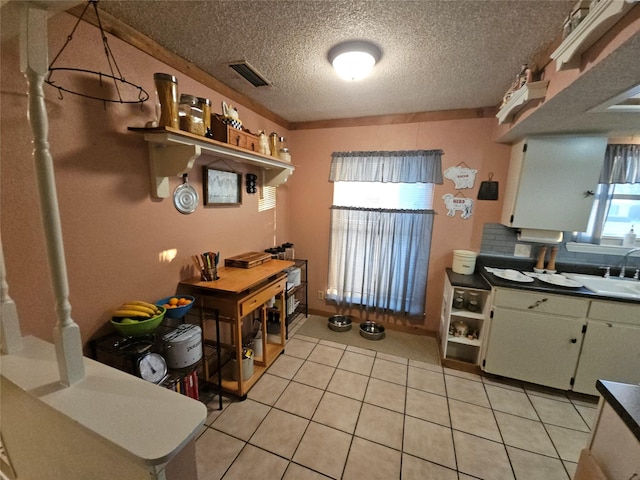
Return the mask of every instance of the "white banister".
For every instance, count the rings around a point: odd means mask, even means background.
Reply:
[[[8,284],[6,280],[6,271],[1,240],[0,241],[0,322],[1,350],[3,354],[12,354],[21,350],[23,345],[16,305],[8,294]]]
[[[54,340],[61,384],[73,385],[85,377],[81,337],[79,327],[71,318],[71,306],[68,300],[68,281],[52,159],[49,149],[48,136],[48,121],[43,88],[45,75],[48,71],[47,19],[48,15],[46,11],[32,6],[26,6],[21,27],[21,70],[25,75],[29,84],[29,118],[33,136],[35,161],[39,194],[47,251],[47,255],[56,305],[57,324],[54,329]]]

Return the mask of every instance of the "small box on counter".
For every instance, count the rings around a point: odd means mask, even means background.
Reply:
[[[272,258],[270,254],[263,252],[248,252],[236,256],[230,257],[225,259],[225,266],[228,267],[244,268],[246,269],[251,268],[271,260]]]
[[[211,117],[211,128],[214,140],[215,140],[242,148],[250,151],[259,152],[259,138],[258,136],[236,128],[223,121],[223,117],[214,114]]]

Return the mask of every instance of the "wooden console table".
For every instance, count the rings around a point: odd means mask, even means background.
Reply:
[[[215,281],[203,281],[198,277],[180,282],[179,291],[195,296],[203,311],[212,313],[202,317],[230,325],[230,341],[222,342],[220,338],[212,339],[208,337],[205,321],[202,326],[204,340],[215,341],[219,347],[235,354],[236,362],[229,362],[223,370],[221,385],[222,390],[239,397],[246,398],[246,394],[266,370],[284,350],[285,340],[286,311],[282,307],[279,312],[279,339],[276,343],[268,337],[266,307],[265,303],[274,297],[279,297],[283,307],[285,304],[286,276],[284,270],[294,265],[294,261],[282,260],[272,260],[249,269],[229,267],[218,268],[219,279]],[[258,310],[262,334],[262,355],[253,357],[253,373],[248,379],[242,363],[243,341],[243,319],[251,315],[250,319],[251,323]],[[210,376],[206,381],[212,381]]]

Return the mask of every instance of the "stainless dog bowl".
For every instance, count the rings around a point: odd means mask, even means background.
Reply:
[[[360,324],[360,335],[365,338],[371,340],[379,340],[385,337],[385,328],[380,324],[371,321],[367,321]]]
[[[341,315],[335,315],[328,318],[328,327],[332,330],[338,332],[343,332],[351,330],[352,326],[352,321],[349,316]]]

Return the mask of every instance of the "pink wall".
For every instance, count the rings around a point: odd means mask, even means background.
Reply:
[[[317,290],[326,290],[330,215],[329,208],[332,202],[333,188],[328,178],[332,152],[358,150],[397,150],[440,149],[444,150],[443,171],[462,162],[478,171],[473,189],[460,191],[467,197],[475,200],[481,180],[486,180],[491,171],[494,175],[493,179],[501,182],[500,189],[504,188],[511,147],[494,143],[491,139],[497,122],[491,118],[483,119],[443,121],[411,124],[294,131],[290,135],[293,160],[296,165],[296,172],[290,181],[291,197],[290,211],[291,235],[296,247],[296,255],[309,259],[309,293],[311,309],[334,313],[336,308],[316,298]],[[453,217],[448,217],[441,197],[446,193],[456,193],[453,182],[447,179],[435,189],[434,201],[435,217],[427,293],[426,318],[423,323],[406,322],[401,319],[386,319],[398,325],[437,330],[444,280],[444,269],[452,265],[452,250],[457,249],[470,249],[479,251],[484,222],[499,222],[502,201],[475,201],[473,216],[469,219],[462,219],[459,212]]]
[[[180,280],[195,275],[190,256],[205,251],[220,251],[222,258],[254,250],[259,250],[288,241],[288,186],[278,187],[278,211],[257,212],[258,196],[244,194],[242,207],[202,207],[202,167],[216,159],[202,156],[188,178],[201,195],[200,207],[191,215],[182,215],[173,207],[172,198],[154,200],[150,198],[150,178],[147,145],[141,135],[127,131],[128,126],[142,126],[154,116],[153,100],[142,106],[102,102],[67,94],[60,100],[55,89],[45,84],[46,102],[50,120],[49,141],[54,164],[68,275],[72,318],[80,325],[83,341],[109,330],[110,311],[127,299],[156,300],[174,293]],[[56,318],[40,213],[30,127],[27,118],[27,82],[19,70],[17,38],[2,44],[1,69],[1,231],[10,295],[17,305],[23,334],[51,340]],[[154,95],[153,72],[176,73],[181,92],[211,98],[214,111],[221,112],[221,96],[171,69],[134,48],[110,36],[109,43],[124,77]],[[97,30],[83,23],[65,51],[69,61],[58,65],[108,71],[96,59],[104,60]],[[49,22],[50,55],[56,54],[75,22],[75,17],[63,13]],[[241,118],[249,129],[284,132],[282,128],[240,107]],[[256,168],[241,164],[230,164],[239,172],[258,172]],[[161,253],[174,248],[177,253],[172,261],[162,260]],[[170,180],[170,193],[182,182],[178,176]],[[216,163],[219,170],[229,169],[224,163]]]
[[[133,106],[95,101],[66,93],[61,101],[53,88],[45,85],[46,101],[50,121],[49,140],[54,164],[68,272],[72,318],[79,324],[84,342],[109,330],[110,311],[124,300],[137,299],[152,301],[174,293],[178,282],[195,274],[190,261],[190,254],[219,249],[223,258],[289,241],[295,242],[297,257],[310,259],[310,308],[330,312],[332,308],[316,298],[315,291],[326,289],[329,209],[333,188],[327,180],[331,152],[349,150],[441,149],[445,151],[443,169],[463,162],[479,170],[474,190],[463,192],[474,200],[480,183],[491,171],[504,189],[509,147],[491,142],[496,119],[460,120],[371,127],[360,127],[286,132],[282,128],[240,106],[240,116],[250,130],[278,131],[288,136],[296,171],[286,184],[278,188],[278,211],[257,212],[258,196],[243,195],[242,207],[216,208],[200,206],[192,215],[181,215],[174,207],[171,199],[151,200],[147,145],[140,135],[126,131],[129,126],[142,126],[153,117],[153,102]],[[23,333],[50,340],[56,318],[40,214],[30,128],[27,119],[27,83],[19,69],[17,38],[2,44],[0,159],[1,163],[1,226],[9,293],[17,305]],[[455,193],[452,181],[446,180],[435,192],[436,217],[432,244],[426,321],[411,326],[437,330],[444,269],[452,263],[452,249],[479,249],[483,224],[499,220],[501,202],[476,201],[474,215],[468,220],[447,217],[441,198],[444,193]],[[181,92],[210,98],[219,113],[222,96],[109,35],[109,44],[126,79],[141,86],[153,96],[153,72],[176,73]],[[106,66],[99,64],[101,48],[96,30],[85,25],[75,35],[66,65],[104,71]],[[63,13],[49,22],[50,53],[56,54],[76,19]],[[188,178],[202,196],[202,166],[216,160],[205,156],[199,160]],[[241,164],[232,165],[239,173],[257,172],[256,168]],[[162,259],[162,253],[175,248],[176,256],[170,261]],[[170,179],[171,192],[181,183],[178,177]],[[215,164],[222,170],[228,167],[222,163]]]

